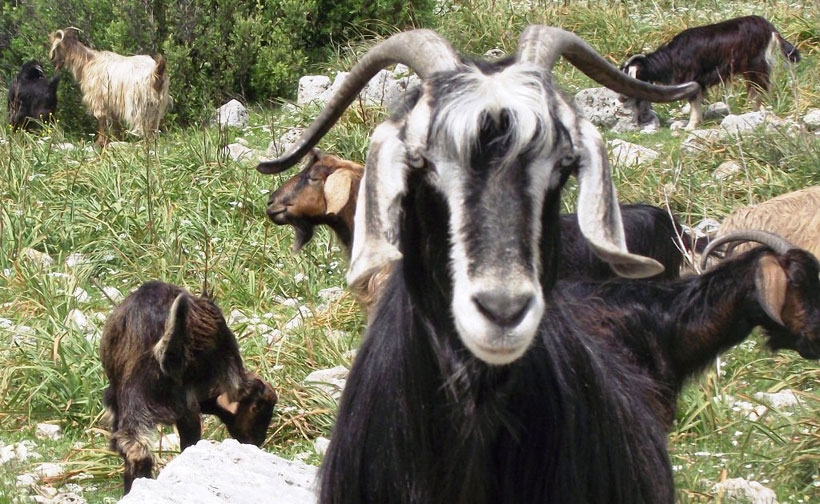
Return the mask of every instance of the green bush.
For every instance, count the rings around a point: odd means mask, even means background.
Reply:
[[[81,38],[93,48],[127,54],[164,54],[167,59],[174,105],[166,121],[187,124],[208,120],[214,107],[232,98],[248,102],[264,102],[293,97],[298,77],[323,58],[337,46],[363,34],[382,35],[432,20],[434,0],[376,0],[350,0],[338,2],[323,0],[127,0],[120,2],[101,0],[67,0],[57,3],[47,0],[18,0],[0,3],[0,67],[7,83],[25,60],[35,58],[48,65],[48,33],[68,25],[81,29]],[[58,116],[69,131],[90,133],[95,125],[80,104],[79,89],[68,75],[61,84]]]

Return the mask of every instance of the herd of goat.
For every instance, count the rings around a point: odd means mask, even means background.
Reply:
[[[281,173],[308,156],[307,166],[270,195],[266,213],[275,224],[293,227],[297,252],[313,237],[315,226],[329,226],[349,254],[348,284],[367,310],[368,325],[343,393],[331,441],[319,475],[320,503],[488,504],[534,502],[673,503],[674,481],[666,443],[683,383],[759,326],[772,350],[791,349],[808,359],[820,359],[820,269],[815,210],[820,188],[808,188],[741,211],[726,219],[714,240],[705,246],[689,235],[671,213],[655,206],[618,203],[602,134],[557,91],[552,68],[561,57],[595,81],[626,96],[658,103],[688,99],[692,105],[691,128],[700,120],[700,103],[707,88],[736,74],[748,79],[750,93],[766,90],[772,47],[796,63],[800,54],[763,17],[751,16],[684,31],[653,54],[633,56],[619,70],[579,37],[556,27],[530,26],[521,35],[514,56],[492,61],[462,57],[440,34],[422,29],[397,34],[370,48],[294,147],[279,159],[259,163],[260,173]],[[244,368],[236,340],[215,302],[162,282],[149,282],[130,295],[107,319],[99,351],[110,386],[103,393],[113,448],[123,457],[125,493],[137,477],[151,477],[153,463],[148,439],[157,423],[175,424],[184,449],[200,439],[200,413],[215,414],[237,440],[262,445],[277,399],[274,388]],[[52,33],[51,61],[71,71],[99,125],[100,142],[123,121],[141,135],[156,129],[170,102],[164,59],[95,51],[80,43],[73,28]],[[365,167],[315,149],[374,74],[397,62],[409,66],[422,81],[373,132]],[[57,78],[48,80],[39,64],[29,62],[10,88],[9,107],[13,127],[26,127],[29,119],[47,119],[56,106]],[[571,175],[578,182],[577,214],[561,214],[561,191]],[[681,275],[685,256],[698,257],[702,267]],[[780,208],[789,208],[789,227],[774,219]],[[102,88],[119,90],[116,98],[100,92]]]

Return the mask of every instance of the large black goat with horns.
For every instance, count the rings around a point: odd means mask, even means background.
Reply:
[[[545,297],[554,286],[559,250],[560,191],[573,172],[579,181],[578,216],[581,230],[593,249],[623,276],[640,277],[660,273],[659,263],[627,252],[603,139],[591,123],[579,116],[553,86],[551,68],[561,56],[603,85],[630,96],[653,101],[676,101],[698,90],[695,84],[661,88],[632,79],[611,65],[576,35],[554,28],[532,25],[522,34],[515,57],[495,62],[460,58],[444,38],[426,29],[397,34],[371,49],[352,70],[342,87],[286,157],[257,166],[263,173],[294,165],[318,142],[377,71],[396,62],[408,65],[423,79],[392,118],[379,125],[373,133],[355,219],[355,233],[348,282],[353,285],[392,261],[396,264],[370,322],[343,395],[332,440],[321,469],[321,503],[462,503],[479,504],[554,502],[673,502],[674,488],[663,425],[649,404],[631,399],[637,395],[654,401],[658,393],[653,383],[629,362],[611,359],[597,339],[557,320],[544,321]]]
[[[577,314],[574,323],[582,332],[601,335],[613,355],[621,355],[641,368],[662,388],[664,400],[658,414],[670,427],[675,417],[677,396],[687,379],[702,370],[721,353],[744,340],[756,326],[763,327],[767,345],[771,350],[788,349],[797,351],[803,358],[820,359],[820,265],[810,252],[795,247],[778,235],[756,230],[735,232],[713,241],[705,250],[702,257],[704,264],[710,253],[723,244],[754,241],[764,245],[722,263],[700,275],[693,275],[671,282],[638,281],[626,279],[603,282],[560,282],[546,317],[565,317],[565,313]]]
[[[771,58],[775,50],[779,50],[790,62],[797,63],[800,59],[800,53],[793,45],[783,38],[771,22],[760,16],[745,16],[713,24],[691,28],[681,32],[652,53],[632,55],[621,68],[637,79],[664,84],[670,84],[694,81],[700,85],[702,91],[690,98],[690,119],[685,129],[693,130],[702,119],[702,104],[704,95],[708,88],[728,81],[737,76],[742,76],[746,82],[748,96],[756,111],[760,107],[762,99],[761,92],[768,92],[770,84]]]

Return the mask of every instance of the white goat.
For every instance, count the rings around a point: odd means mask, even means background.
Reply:
[[[132,134],[142,136],[153,134],[158,129],[160,122],[170,105],[169,84],[164,56],[158,55],[154,57],[146,55],[123,56],[113,52],[93,50],[78,40],[76,28],[65,28],[49,35],[51,46],[49,57],[56,69],[67,68],[79,84],[83,95],[83,103],[98,121],[98,144],[105,145],[108,139],[107,128],[111,127],[115,137],[119,137],[121,132],[120,121],[124,121]]]

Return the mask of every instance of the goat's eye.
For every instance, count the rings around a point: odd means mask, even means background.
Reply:
[[[408,162],[410,166],[415,169],[422,169],[427,166],[427,162],[426,158],[419,154],[413,154],[409,156]]]

